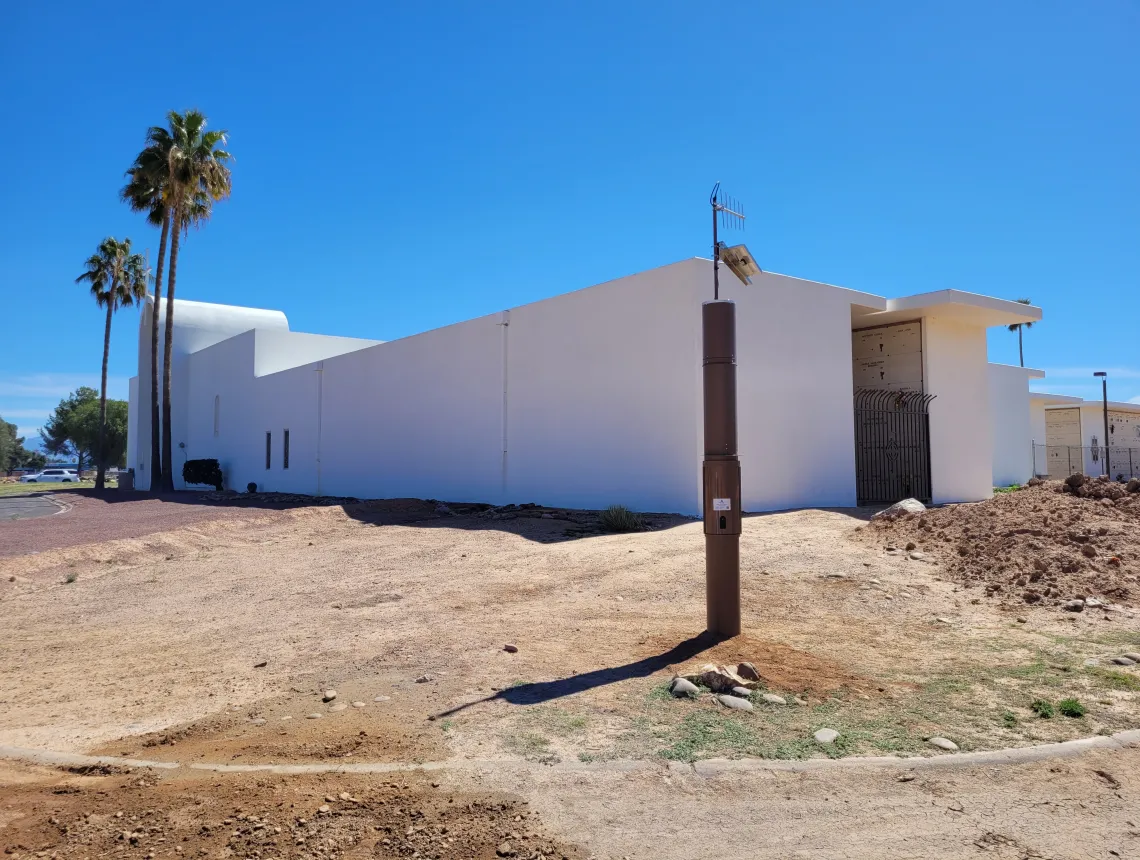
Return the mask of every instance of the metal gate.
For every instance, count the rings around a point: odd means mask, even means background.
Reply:
[[[893,503],[905,498],[914,498],[929,504],[931,497],[929,422],[928,406],[935,396],[917,392],[859,389],[854,394],[855,443],[858,504]]]

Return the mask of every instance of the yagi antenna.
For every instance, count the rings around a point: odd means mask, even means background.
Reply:
[[[729,248],[719,240],[718,225],[730,229],[744,229],[746,217],[741,202],[721,192],[721,182],[717,182],[711,192],[709,201],[712,209],[713,219],[714,300],[719,300],[719,268],[723,253],[725,263],[744,284],[751,284],[751,276],[761,272],[745,246],[739,245]]]

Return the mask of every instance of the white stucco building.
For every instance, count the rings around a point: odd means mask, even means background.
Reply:
[[[1114,478],[1140,477],[1140,404],[1108,401],[1107,406],[1108,444],[1105,452],[1105,427],[1106,407],[1103,400],[1085,400],[1081,398],[1034,392],[1031,396],[1031,416],[1034,445],[1034,471],[1037,475],[1061,478],[1078,471],[1091,475],[1109,474]],[[1106,452],[1108,456],[1107,473],[1105,459]]]
[[[176,300],[172,424],[177,487],[184,459],[218,458],[229,487],[357,497],[424,497],[457,501],[528,502],[586,508],[621,503],[635,509],[697,513],[700,507],[701,409],[700,306],[711,294],[711,261],[695,258],[387,343],[289,331],[284,313]],[[1041,319],[1040,309],[954,289],[893,299],[766,272],[748,287],[722,277],[722,296],[737,303],[738,420],[744,508],[753,511],[809,506],[852,506],[866,494],[868,469],[898,470],[899,452],[925,469],[929,498],[936,502],[986,499],[992,491],[997,448],[1016,447],[994,428],[995,414],[1023,402],[1028,429],[1028,372],[996,369],[987,362],[986,328]],[[149,327],[152,301],[140,316],[139,377],[131,382],[131,433],[127,457],[141,488],[150,486]],[[914,438],[878,437],[885,423],[855,407],[855,389],[883,390],[884,410],[894,410],[908,391],[923,401]],[[1024,443],[1020,456],[1032,468],[1031,450]]]

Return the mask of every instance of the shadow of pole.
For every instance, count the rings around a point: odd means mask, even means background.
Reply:
[[[520,684],[475,701],[466,703],[433,715],[428,719],[443,719],[482,703],[503,700],[515,705],[530,705],[543,703],[611,684],[635,678],[647,677],[670,666],[687,661],[726,639],[706,631],[681,642],[664,652],[619,666],[600,669],[552,681]]]

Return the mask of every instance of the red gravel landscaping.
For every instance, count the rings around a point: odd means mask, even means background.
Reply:
[[[53,492],[52,497],[72,508],[57,515],[31,519],[0,522],[0,558],[111,540],[141,537],[194,524],[221,519],[236,520],[264,516],[270,512],[266,507],[222,505],[203,501],[201,493],[185,493],[156,497],[147,494],[111,490],[98,495],[92,490]]]

